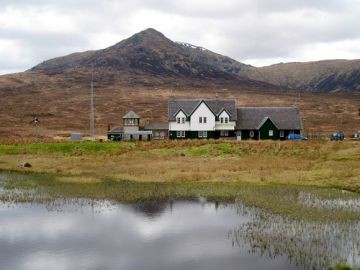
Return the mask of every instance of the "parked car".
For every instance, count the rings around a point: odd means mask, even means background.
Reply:
[[[304,136],[297,134],[289,134],[287,138],[289,140],[308,140],[308,138]]]
[[[334,132],[332,135],[331,133],[330,140],[333,141],[343,141],[345,137],[345,134],[341,131],[338,131]]]

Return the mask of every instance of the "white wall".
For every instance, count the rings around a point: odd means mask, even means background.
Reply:
[[[207,130],[212,131],[210,130],[215,130],[215,116],[206,105],[202,102],[193,113],[191,116],[190,121],[190,130],[193,131],[203,131]],[[199,123],[199,117],[205,117],[207,118],[207,122],[206,124],[202,123]]]
[[[183,123],[182,125],[181,121],[179,125],[176,121],[176,118],[179,117],[181,118],[184,117],[186,118],[186,115],[181,111],[179,111],[175,118],[175,121],[169,121],[169,131],[180,130],[178,131],[184,130],[188,130],[190,129],[190,125],[189,121],[185,121],[184,125]]]
[[[236,125],[236,122],[234,121],[230,121],[230,117],[226,111],[224,110],[219,116],[219,121],[216,121],[215,129],[218,130],[234,130]],[[229,121],[228,123],[225,123],[225,119],[224,118],[224,123],[221,123],[220,118],[223,117],[223,118],[227,117]]]

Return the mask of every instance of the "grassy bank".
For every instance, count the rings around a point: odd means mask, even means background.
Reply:
[[[119,181],[123,180],[143,182],[180,182],[184,181],[239,182],[247,182],[261,184],[287,184],[323,187],[337,187],[360,192],[360,144],[356,142],[332,142],[320,141],[298,142],[275,142],[271,141],[255,142],[203,141],[164,141],[160,142],[127,142],[115,143],[111,142],[53,143],[25,143],[17,144],[13,143],[0,145],[0,170],[21,171],[28,171],[40,173],[48,173],[56,175],[58,181],[66,183],[98,183],[108,179]],[[32,168],[23,168],[19,166],[24,162],[30,162]]]

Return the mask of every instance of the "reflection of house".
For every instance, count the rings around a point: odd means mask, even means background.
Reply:
[[[293,107],[243,107],[237,109],[237,117],[236,132],[237,138],[241,140],[252,139],[258,140],[263,139],[271,139],[278,140],[276,139],[285,140],[290,133],[299,134],[302,129],[302,125],[299,108]]]
[[[200,138],[234,138],[235,134],[235,128],[237,116],[234,100],[222,99],[203,100],[191,99],[170,99],[168,105],[169,131],[169,137],[173,139]]]
[[[110,140],[114,140],[118,141],[123,140],[151,140],[152,138],[152,131],[144,130],[140,130],[139,126],[140,122],[140,118],[135,112],[131,111],[124,116],[123,117],[123,126],[119,126],[112,129],[107,133],[109,141]]]
[[[263,139],[286,139],[287,135],[291,133],[300,134],[302,126],[299,108],[293,107],[248,107],[236,108],[234,100],[220,99],[210,99],[206,100],[190,99],[170,99],[168,104],[169,136],[170,139],[204,138],[229,138],[241,140],[252,139],[258,140]]]

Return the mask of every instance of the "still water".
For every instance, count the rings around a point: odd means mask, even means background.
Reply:
[[[254,252],[250,242],[241,237],[240,229],[254,219],[250,210],[235,204],[229,205],[207,202],[202,199],[196,201],[180,201],[161,203],[122,204],[103,201],[94,202],[83,200],[59,201],[49,204],[22,204],[0,203],[0,270],[41,269],[145,269],[149,270],[174,269],[258,269],[276,270],[283,269],[304,269],[304,265],[297,266],[285,253],[271,256],[263,252]]]

